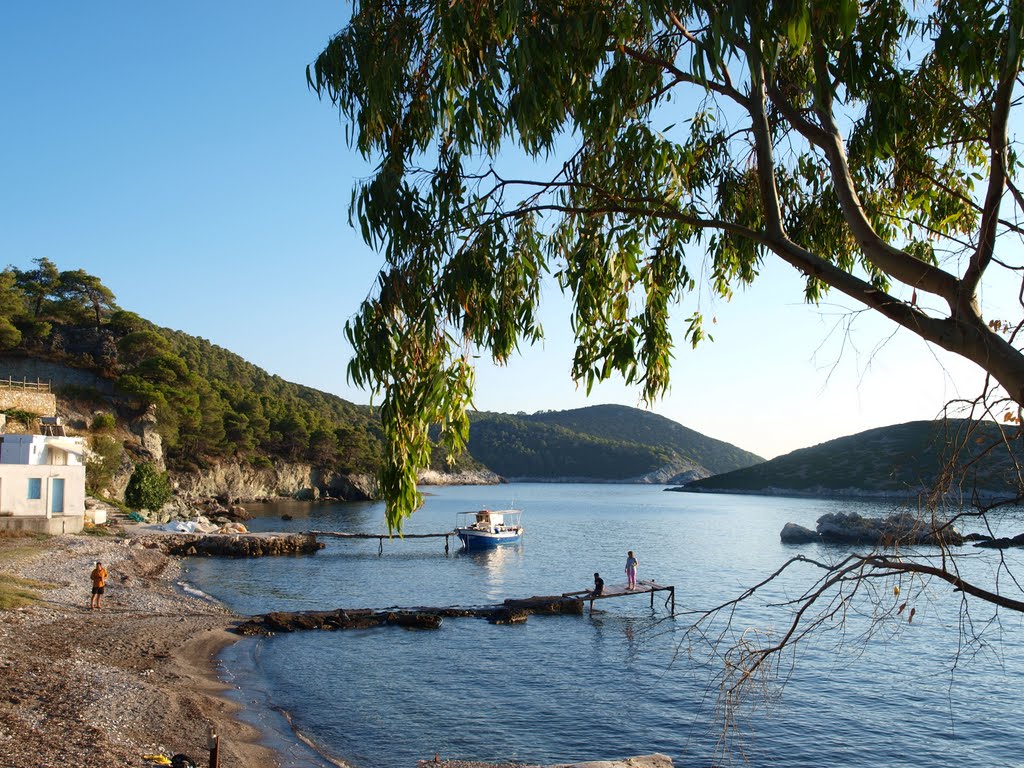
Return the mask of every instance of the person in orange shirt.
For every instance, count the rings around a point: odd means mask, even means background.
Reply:
[[[101,608],[101,599],[105,589],[106,581],[109,575],[108,571],[104,568],[101,562],[97,561],[95,567],[92,571],[90,577],[92,581],[92,589],[90,605],[90,610]]]

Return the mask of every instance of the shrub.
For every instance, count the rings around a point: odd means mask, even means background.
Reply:
[[[136,465],[125,491],[125,504],[134,509],[158,510],[171,499],[170,483],[167,474],[159,471],[154,465],[146,463],[141,463]]]
[[[112,431],[116,427],[117,421],[115,415],[108,413],[100,413],[95,416],[91,425],[91,431],[99,433]]]
[[[105,491],[109,488],[118,469],[121,465],[122,458],[124,453],[123,444],[112,437],[103,435],[92,437],[91,444],[91,452],[86,462],[86,487],[93,496]]]

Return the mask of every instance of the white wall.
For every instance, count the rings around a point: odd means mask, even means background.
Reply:
[[[0,464],[0,516],[53,516],[50,511],[53,482],[54,478],[64,478],[63,516],[84,517],[85,503],[85,467],[81,465],[40,465]],[[40,482],[40,499],[28,499],[29,478],[38,478]]]
[[[8,434],[0,436],[0,464],[57,465],[81,465],[84,449],[84,439],[75,437],[54,437],[30,434]]]

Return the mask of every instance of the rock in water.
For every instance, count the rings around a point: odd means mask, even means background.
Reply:
[[[793,523],[787,523],[782,530],[780,536],[782,542],[789,544],[801,544],[818,542],[822,539],[818,533],[807,528]]]

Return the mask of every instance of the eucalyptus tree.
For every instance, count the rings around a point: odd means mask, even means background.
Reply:
[[[979,364],[1017,405],[1024,402],[1024,358],[1016,341],[1020,317],[985,318],[979,298],[988,280],[1021,280],[1006,240],[1020,237],[1024,198],[1017,184],[1020,163],[1008,130],[1019,99],[1023,0],[941,0],[935,4],[846,0],[624,2],[620,0],[453,2],[363,0],[306,72],[310,87],[340,107],[351,143],[377,166],[353,191],[351,214],[363,236],[385,258],[376,289],[345,329],[355,351],[349,376],[379,393],[388,449],[382,483],[392,527],[419,506],[415,472],[429,461],[431,424],[453,454],[465,445],[473,383],[470,351],[485,350],[499,363],[543,334],[537,318],[541,283],[552,272],[574,301],[572,320],[577,343],[572,373],[588,386],[617,372],[654,399],[668,386],[674,344],[705,339],[702,314],[684,308],[688,292],[709,289],[727,298],[737,285],[753,282],[764,259],[781,258],[804,276],[804,299],[817,303],[829,290],[840,292],[930,342]]]
[[[728,298],[737,286],[754,282],[765,259],[780,259],[802,274],[808,303],[837,291],[926,341],[977,363],[995,384],[984,408],[1008,408],[1011,427],[1024,403],[1023,302],[1008,316],[985,317],[981,300],[987,288],[1010,280],[1024,296],[1019,143],[1009,132],[1020,107],[1024,0],[943,0],[920,4],[898,0],[663,1],[659,0],[359,1],[349,21],[306,71],[310,88],[339,107],[352,145],[377,166],[352,192],[351,215],[365,240],[384,255],[376,289],[345,329],[355,351],[349,377],[381,395],[380,418],[387,441],[381,480],[393,528],[420,504],[415,473],[430,460],[432,427],[451,454],[464,448],[473,386],[472,354],[483,350],[499,363],[543,334],[537,317],[542,283],[551,273],[572,298],[576,348],[571,374],[587,386],[616,373],[654,399],[668,387],[675,343],[699,344],[706,336],[701,313],[687,308],[688,294],[706,290]],[[856,594],[870,594],[878,620],[912,619],[914,590],[937,578],[962,599],[961,632],[970,633],[969,601],[1024,612],[1020,582],[1001,559],[983,582],[964,579],[950,545],[929,554],[903,549],[853,553],[835,563],[796,557],[739,597],[697,618],[693,630],[723,639],[713,625],[797,566],[816,572],[779,636],[723,646],[723,696],[727,707],[799,639],[845,615]],[[950,521],[927,514],[941,542]]]

